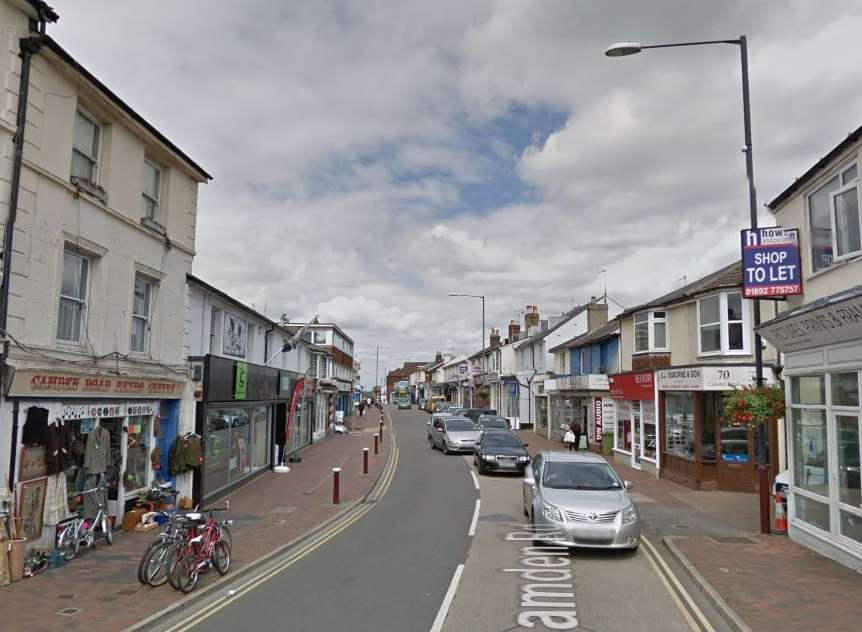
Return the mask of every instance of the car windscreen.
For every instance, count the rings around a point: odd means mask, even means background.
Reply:
[[[479,423],[480,426],[488,428],[509,428],[508,422],[504,418],[500,417],[486,417],[484,418],[480,418]]]
[[[593,490],[616,490],[621,489],[621,484],[609,466],[604,463],[564,462],[547,462],[545,466],[542,481],[543,486],[556,489]]]
[[[486,433],[482,443],[483,447],[523,447],[519,438],[514,435],[507,433],[498,433]]]
[[[476,430],[475,425],[468,419],[446,419],[445,423],[447,431],[472,431]]]

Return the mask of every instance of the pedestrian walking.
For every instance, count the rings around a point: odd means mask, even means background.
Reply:
[[[564,442],[568,445],[569,451],[574,450],[575,435],[570,428],[566,433],[564,437]]]
[[[580,422],[573,422],[573,450],[576,451],[578,450],[580,445],[582,432],[582,427]]]
[[[360,401],[358,408],[359,410],[359,416],[361,417],[363,416],[365,404],[364,401]]]

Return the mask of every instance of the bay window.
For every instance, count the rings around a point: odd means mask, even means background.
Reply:
[[[699,299],[697,304],[698,316],[698,347],[700,355],[744,353],[748,352],[748,336],[746,328],[747,316],[743,309],[742,295],[738,292],[727,292],[706,297]]]
[[[666,351],[669,349],[667,339],[667,313],[664,311],[650,311],[634,315],[634,345],[635,352]]]
[[[840,172],[808,196],[808,217],[811,239],[812,271],[817,272],[827,268],[840,260],[856,256],[862,255],[862,217],[859,210],[858,197],[858,169],[856,163],[841,168]]]

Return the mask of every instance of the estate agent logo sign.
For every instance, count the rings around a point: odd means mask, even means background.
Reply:
[[[747,229],[741,231],[741,240],[743,271],[743,297],[748,298],[777,298],[802,294],[802,287],[798,230],[779,227]]]

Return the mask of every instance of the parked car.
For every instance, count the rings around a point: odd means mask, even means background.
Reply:
[[[465,414],[476,423],[477,423],[480,416],[485,415],[497,415],[497,409],[481,408],[470,408]]]
[[[640,543],[641,527],[638,510],[627,493],[633,486],[629,481],[621,481],[609,464],[597,454],[585,452],[539,452],[525,472],[523,483],[523,507],[533,526],[554,529],[539,535],[538,540],[561,546],[591,548],[636,549]]]
[[[430,441],[432,434],[432,430],[435,419],[436,420],[444,417],[451,416],[448,412],[442,412],[440,413],[433,413],[430,420],[426,423],[428,427],[427,436]]]
[[[486,429],[495,429],[510,430],[511,428],[509,422],[503,416],[486,414],[479,417],[477,423],[480,433]]]
[[[530,458],[525,446],[514,432],[503,430],[482,433],[474,448],[474,463],[478,468],[479,474],[484,474],[489,471],[508,472],[516,472],[522,475],[529,464]]]
[[[452,415],[457,416],[467,416],[467,411],[465,408],[458,406],[454,406],[450,405],[447,412],[448,412]]]
[[[431,413],[446,412],[449,408],[452,405],[448,402],[437,400],[436,401],[432,399],[431,407]]]
[[[479,437],[479,433],[474,423],[468,417],[458,417],[446,416],[435,420],[432,424],[430,443],[432,449],[439,448],[446,454],[465,451],[471,452]]]

